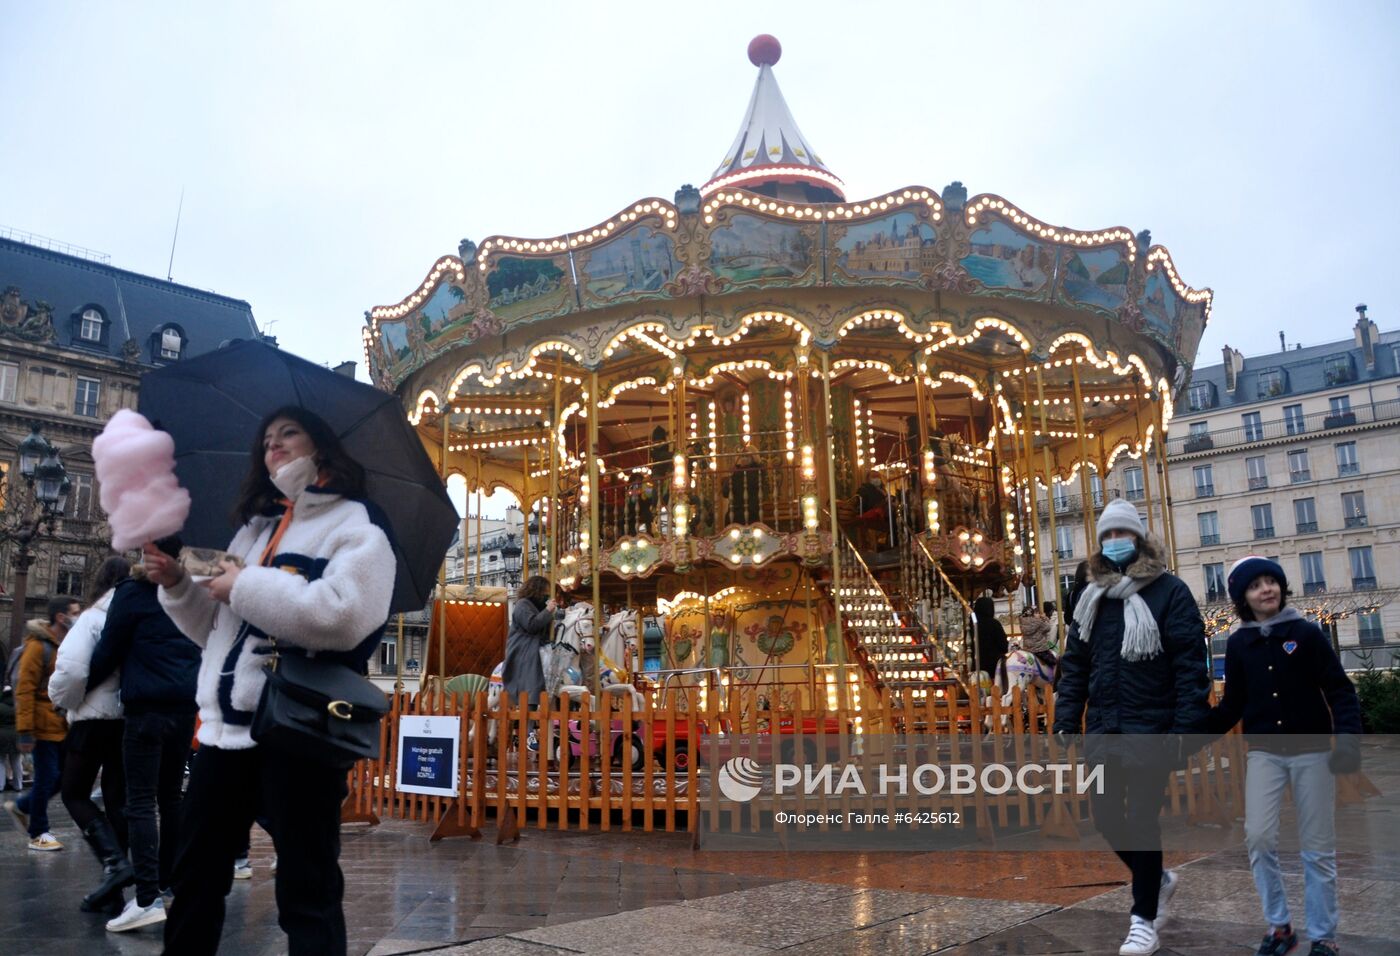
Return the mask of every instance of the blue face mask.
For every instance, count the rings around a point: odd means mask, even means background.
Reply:
[[[1105,557],[1117,564],[1126,566],[1136,555],[1137,547],[1132,538],[1114,538],[1103,540],[1102,545],[1102,551]]]

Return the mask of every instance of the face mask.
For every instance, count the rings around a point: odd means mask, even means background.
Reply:
[[[1129,538],[1116,538],[1103,541],[1102,552],[1106,558],[1120,565],[1126,565],[1136,555],[1137,547],[1133,540]]]
[[[317,479],[318,468],[312,456],[304,456],[286,463],[271,478],[273,484],[286,498],[294,500],[309,485]]]

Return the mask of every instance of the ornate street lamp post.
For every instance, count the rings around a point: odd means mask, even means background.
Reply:
[[[517,541],[515,533],[506,533],[506,541],[501,547],[501,553],[508,584],[512,589],[519,586],[523,554],[521,546]]]
[[[58,450],[41,435],[41,426],[35,422],[30,435],[18,445],[20,476],[24,479],[27,495],[22,499],[14,494],[16,486],[12,478],[10,491],[15,498],[15,521],[13,529],[6,529],[18,545],[13,558],[15,576],[9,638],[11,651],[18,646],[23,634],[28,572],[36,557],[29,547],[35,538],[44,533],[52,533],[55,520],[63,516],[72,484],[60,459]],[[35,502],[39,506],[36,513],[32,507]]]

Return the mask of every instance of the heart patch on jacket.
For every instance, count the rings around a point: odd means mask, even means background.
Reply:
[[[1284,642],[1282,646],[1285,652],[1286,653],[1291,655],[1298,648],[1298,642],[1295,640],[1289,640]]]

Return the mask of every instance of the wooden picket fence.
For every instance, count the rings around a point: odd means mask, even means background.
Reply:
[[[1064,757],[1052,736],[1053,701],[1016,689],[1007,705],[994,697],[989,707],[945,697],[916,698],[911,690],[882,694],[862,707],[769,712],[740,707],[741,694],[692,700],[676,694],[660,708],[648,700],[635,712],[630,697],[611,698],[591,710],[589,700],[519,700],[489,712],[484,692],[470,698],[433,689],[414,695],[397,693],[381,729],[381,758],[353,766],[342,817],[346,822],[400,819],[434,824],[433,840],[452,835],[480,836],[481,826],[494,819],[504,839],[527,827],[590,830],[697,831],[703,814],[706,829],[739,832],[757,829],[760,814],[780,809],[803,813],[951,812],[980,839],[993,841],[1002,830],[1036,828],[1046,835],[1075,839],[1088,817],[1088,795],[1032,794],[1013,788],[1005,793],[880,795],[764,794],[740,808],[724,801],[710,784],[709,766],[735,756],[752,756],[758,763],[871,764],[892,759],[909,764],[957,752],[976,765],[1061,761]],[[1196,823],[1226,823],[1243,813],[1244,742],[1237,729],[1195,755],[1169,779],[1168,812]],[[461,717],[457,798],[408,794],[395,787],[399,720],[416,715]],[[612,726],[605,743],[586,733],[553,755],[560,728]],[[633,767],[629,729],[636,723],[643,743],[638,767]],[[531,725],[539,727],[539,753],[513,744],[526,739]],[[701,734],[722,730],[721,742],[702,754]],[[622,759],[612,759],[619,740]],[[489,741],[492,722],[499,730]]]

